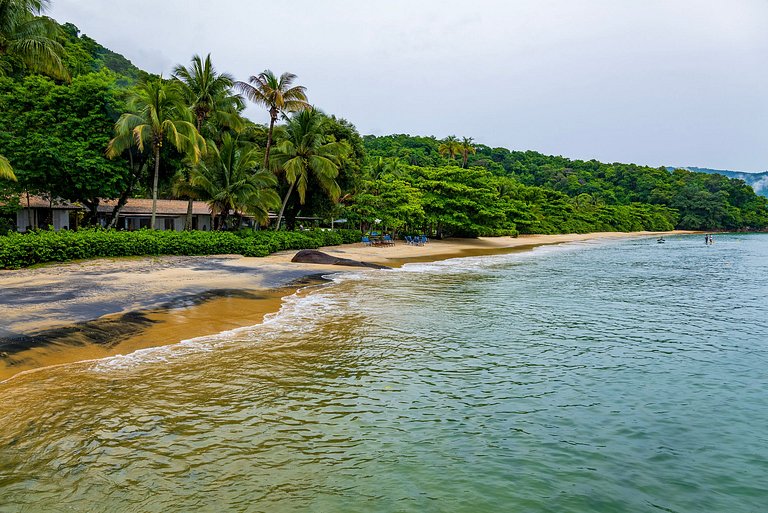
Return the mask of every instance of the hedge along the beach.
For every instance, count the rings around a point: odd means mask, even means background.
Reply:
[[[145,256],[154,255],[204,255],[237,254],[245,256],[264,256],[283,250],[313,249],[320,247],[360,241],[361,233],[356,230],[281,232],[264,231],[218,232],[191,231],[187,232],[141,230],[133,232],[95,229],[76,231],[37,231],[26,234],[12,234],[0,237],[0,269],[16,269],[42,263],[101,257]]]

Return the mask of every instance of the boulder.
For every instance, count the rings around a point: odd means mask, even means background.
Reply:
[[[339,258],[316,250],[301,250],[293,257],[292,262],[302,263],[321,264],[346,266],[355,267],[362,267],[378,269],[390,269],[390,267],[366,262],[343,258]]]

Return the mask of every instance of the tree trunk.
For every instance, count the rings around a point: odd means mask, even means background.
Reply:
[[[273,133],[274,124],[277,118],[277,112],[272,109],[270,111],[270,123],[268,133],[268,138],[266,147],[265,152],[264,169],[269,171],[269,159]]]
[[[191,196],[188,200],[187,210],[185,224],[185,231],[192,231],[193,208],[193,204],[194,200]]]
[[[122,192],[119,198],[117,203],[113,209],[106,227],[108,229],[114,229],[117,223],[119,216],[119,214],[127,202],[132,191],[133,185],[131,185],[128,189]]]
[[[129,167],[131,171],[131,178],[126,189],[121,194],[116,205],[111,213],[110,218],[107,224],[107,229],[112,229],[116,226],[119,216],[119,214],[129,198],[141,175],[144,165],[141,163],[137,171],[133,157],[133,153],[129,149]]]
[[[155,160],[154,165],[153,192],[153,198],[151,216],[150,229],[155,230],[155,223],[157,207],[157,196],[158,188],[159,172],[160,146],[155,144],[154,152],[154,156]]]
[[[275,231],[279,230],[282,218],[289,198],[293,190],[295,182],[290,184],[290,186],[288,191],[282,203],[280,211],[278,215]]]
[[[26,192],[27,206],[27,221],[28,219],[27,228],[24,230],[27,231],[33,229],[33,225],[32,214],[30,203],[30,197],[28,189]]]
[[[84,224],[93,226],[98,224],[98,213],[99,198],[80,198],[79,202],[86,207],[87,211],[84,217]]]

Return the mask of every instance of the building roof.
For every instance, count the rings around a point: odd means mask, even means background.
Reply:
[[[75,204],[58,198],[54,198],[52,206],[49,199],[39,196],[29,195],[29,208],[49,209],[49,208],[61,210],[78,210],[82,208],[79,204]],[[22,194],[20,200],[21,208],[24,209],[28,207],[27,199],[26,195]]]
[[[165,200],[157,199],[157,215],[173,216],[186,215],[188,206],[188,200]],[[151,215],[152,209],[152,199],[128,199],[126,204],[119,213],[124,216],[134,215],[138,216]],[[210,209],[207,203],[200,201],[193,201],[193,215],[210,215]],[[111,213],[117,203],[117,200],[102,200],[98,208],[98,212],[103,213]]]

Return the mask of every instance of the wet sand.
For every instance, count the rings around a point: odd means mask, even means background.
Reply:
[[[290,263],[295,251],[287,251],[260,258],[233,256],[199,257],[161,257],[102,259],[53,265],[32,269],[0,272],[0,381],[22,372],[48,366],[129,353],[142,348],[172,344],[188,339],[260,323],[265,315],[279,311],[281,299],[303,286],[320,282],[322,275],[350,269],[342,266]],[[358,244],[321,248],[325,252],[335,256],[396,267],[408,262],[434,261],[454,257],[482,255],[524,250],[541,245],[605,238],[654,236],[657,232],[544,235],[433,241],[421,247],[399,243],[393,247],[368,247]]]

